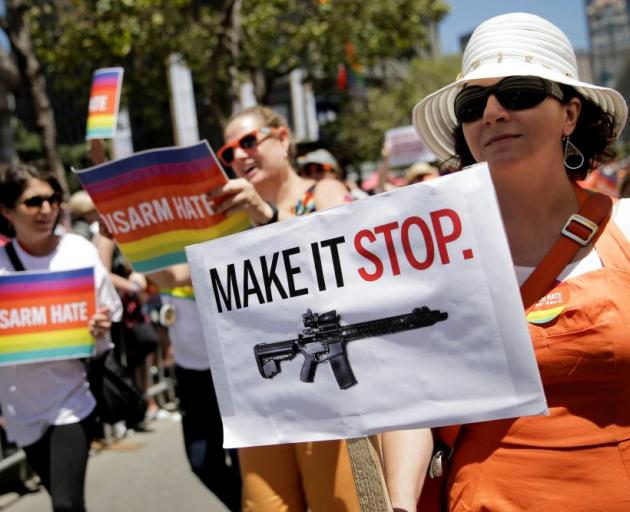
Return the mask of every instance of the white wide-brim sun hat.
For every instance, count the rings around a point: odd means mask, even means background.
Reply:
[[[445,160],[454,156],[453,132],[457,124],[454,108],[455,97],[466,83],[472,80],[518,76],[535,76],[571,86],[614,118],[614,133],[617,138],[626,123],[628,108],[623,96],[613,89],[593,85],[579,80],[575,55],[572,45],[564,33],[550,22],[536,15],[525,13],[511,13],[494,17],[480,24],[472,34],[463,54],[462,69],[456,81],[422,99],[413,109],[412,120],[418,134],[438,158]]]

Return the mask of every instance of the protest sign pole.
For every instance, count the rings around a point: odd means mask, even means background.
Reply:
[[[89,139],[90,149],[90,159],[94,166],[105,162],[105,150],[104,143],[102,139]]]
[[[347,444],[351,466],[360,506],[362,512],[392,512],[392,508],[381,467],[376,438],[372,436],[352,439],[347,439]]]

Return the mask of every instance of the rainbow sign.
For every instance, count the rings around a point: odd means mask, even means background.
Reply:
[[[105,68],[99,69],[94,72],[90,94],[88,118],[87,121],[86,140],[93,139],[110,139],[114,137],[116,132],[120,95],[122,87],[123,68],[119,67],[113,68]]]
[[[25,271],[0,276],[0,365],[10,365],[52,360],[90,357],[94,351],[94,340],[89,331],[88,322],[91,316],[95,313],[96,305],[93,267],[66,271]]]
[[[121,251],[135,271],[145,273],[156,271],[172,265],[186,262],[184,247],[244,230],[250,226],[249,218],[242,212],[228,217],[216,213],[213,204],[207,197],[206,192],[228,181],[206,140],[195,145],[186,147],[164,148],[141,152],[120,160],[99,165],[77,172],[80,182],[93,200],[105,225],[116,241]]]

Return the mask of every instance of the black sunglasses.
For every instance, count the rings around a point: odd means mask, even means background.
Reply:
[[[18,204],[23,204],[29,208],[40,208],[43,206],[44,202],[48,202],[51,207],[58,206],[61,202],[61,195],[56,192],[48,196],[36,195],[20,201],[18,201]]]
[[[454,104],[455,115],[459,123],[469,123],[482,118],[489,96],[494,95],[502,106],[511,110],[523,110],[531,108],[541,103],[547,96],[551,96],[561,101],[565,98],[563,92],[558,84],[539,77],[529,76],[510,76],[489,87],[473,86],[466,87],[457,94]]]

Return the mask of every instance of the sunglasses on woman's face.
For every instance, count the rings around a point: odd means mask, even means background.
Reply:
[[[59,206],[61,202],[61,196],[56,192],[48,196],[38,195],[32,196],[28,198],[18,201],[17,204],[23,204],[27,207],[31,209],[38,209],[43,206],[44,202],[48,202],[51,207]]]
[[[456,95],[454,106],[455,114],[459,123],[470,123],[482,118],[490,95],[494,95],[501,105],[510,110],[523,110],[532,108],[541,103],[548,95],[562,101],[564,96],[559,84],[538,77],[518,76],[511,76],[503,79],[490,87],[476,86],[467,86]]]
[[[254,130],[244,135],[237,140],[222,146],[217,153],[217,155],[224,165],[230,166],[234,160],[235,156],[235,149],[239,147],[246,151],[250,151],[254,149],[262,142],[273,135],[276,129],[269,127],[264,127],[257,130]],[[259,138],[259,133],[263,137]]]

